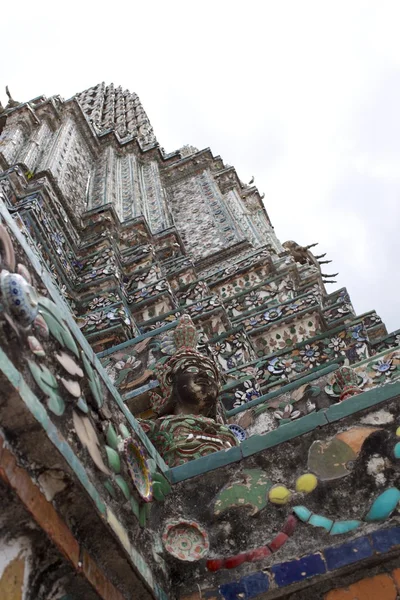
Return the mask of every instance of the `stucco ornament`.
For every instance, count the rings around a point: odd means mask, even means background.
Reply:
[[[169,466],[176,466],[189,460],[238,445],[239,441],[224,423],[221,415],[218,398],[221,385],[220,374],[214,361],[197,351],[197,333],[192,321],[188,315],[183,315],[174,333],[174,338],[176,351],[166,363],[157,367],[156,372],[162,395],[153,393],[151,397],[153,411],[159,417],[154,420],[142,420],[141,424],[146,433]]]

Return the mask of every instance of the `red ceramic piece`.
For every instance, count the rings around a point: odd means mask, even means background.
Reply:
[[[247,553],[242,553],[235,556],[225,559],[225,563],[224,567],[228,569],[234,568],[240,565],[245,562],[246,562],[247,558]]]
[[[289,515],[282,529],[282,533],[283,533],[290,537],[293,533],[295,529],[297,524],[297,520],[295,516],[293,515]]]
[[[206,564],[209,571],[214,571],[212,572],[219,570],[224,567],[225,559],[209,559]]]
[[[270,550],[267,546],[263,546],[250,551],[247,554],[247,561],[252,562],[260,560],[272,554]]]
[[[268,546],[271,551],[271,552],[275,552],[280,549],[283,544],[287,541],[288,537],[288,535],[282,532],[280,532],[268,545]]]

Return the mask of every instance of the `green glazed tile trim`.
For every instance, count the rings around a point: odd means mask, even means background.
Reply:
[[[257,307],[247,311],[243,312],[236,317],[233,317],[230,319],[236,323],[240,323],[250,317],[256,316],[263,313],[271,308],[275,308],[283,306],[287,304],[293,304],[298,300],[313,295],[309,293],[305,293],[280,303],[274,298],[271,298],[261,305]],[[284,319],[279,319],[270,323],[276,323]],[[291,317],[299,313],[293,313],[294,314],[289,316]],[[249,290],[244,293],[248,294]]]
[[[159,382],[157,380],[153,380],[147,384],[135,389],[130,392],[126,393],[123,397],[124,401],[125,401],[143,393],[154,388],[159,386]]]
[[[241,447],[235,447],[228,450],[215,452],[207,456],[204,456],[198,459],[190,461],[182,465],[173,468],[164,475],[168,476],[172,483],[176,483],[196,476],[232,463],[240,461],[242,457]]]
[[[322,320],[323,314],[320,306],[316,303],[308,307],[303,310],[270,322],[246,331],[246,333],[251,339],[255,334],[259,334],[278,325],[282,325],[284,323],[289,325],[293,321],[301,318],[312,313],[313,314],[317,313]],[[261,360],[263,357],[260,357]]]
[[[263,435],[255,435],[245,440],[241,444],[241,448],[243,457],[250,456],[258,452],[275,446],[294,438],[309,432],[318,427],[326,425],[327,421],[325,415],[325,411],[318,411],[305,416],[282,426]]]
[[[332,363],[331,365],[321,368],[320,368],[306,376],[292,382],[258,398],[227,412],[227,417],[231,417],[252,407],[272,399],[284,393],[289,392],[304,384],[319,378],[332,372],[339,368],[339,363]]]
[[[207,342],[207,345],[212,344],[221,340],[223,340],[233,334],[238,333],[244,331],[244,328],[242,323],[241,325],[237,326],[234,327],[221,334],[209,339]]]
[[[146,333],[136,337],[132,339],[117,345],[103,351],[97,354],[97,358],[103,358],[113,353],[131,346],[135,345],[141,341],[150,337],[154,337],[168,330],[176,327],[177,321],[171,323],[160,328]]]

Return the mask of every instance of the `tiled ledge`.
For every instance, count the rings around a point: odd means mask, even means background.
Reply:
[[[400,382],[397,382],[370,390],[331,406],[327,409],[312,413],[289,423],[281,426],[274,430],[264,434],[251,436],[238,446],[225,451],[219,451],[168,470],[167,475],[172,483],[177,483],[233,463],[238,462],[242,459],[295,438],[309,432],[374,406],[400,395]]]
[[[238,598],[242,600],[248,600],[269,592],[280,590],[294,584],[298,584],[309,579],[313,579],[311,585],[316,583],[316,577],[337,577],[345,568],[362,561],[371,561],[389,553],[392,558],[400,547],[400,526],[378,530],[368,535],[356,538],[337,546],[327,547],[316,553],[275,565],[247,575],[238,580],[232,576],[232,580],[213,589],[204,589],[189,595],[181,596],[179,600],[198,600],[202,599],[217,600],[234,600]],[[309,598],[313,597],[311,589]]]
[[[227,416],[230,417],[270,400],[287,392],[289,392],[299,387],[304,384],[315,380],[334,371],[339,368],[338,362],[334,362],[329,365],[320,367],[310,371],[309,374],[303,377],[296,379],[289,383],[257,398],[238,407],[227,411]],[[235,382],[229,386],[224,386],[223,391],[228,391],[230,388],[235,389],[240,382],[247,379],[243,378]]]

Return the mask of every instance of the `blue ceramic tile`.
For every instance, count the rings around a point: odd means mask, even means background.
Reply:
[[[275,581],[280,588],[316,575],[323,574],[326,572],[326,567],[321,554],[313,554],[294,561],[287,562],[272,566],[271,570],[275,577]]]
[[[400,545],[400,527],[394,527],[394,528],[376,531],[371,534],[373,548],[378,552],[383,553],[387,552],[396,546]]]
[[[235,581],[230,583],[224,584],[220,586],[219,590],[224,600],[243,600],[247,597],[245,588],[244,584],[240,581],[239,582]]]
[[[246,590],[246,599],[249,599],[255,597],[264,592],[268,591],[269,587],[269,579],[268,575],[261,571],[262,572],[257,572],[242,578],[240,582],[243,584]]]
[[[333,570],[364,559],[373,555],[373,551],[368,538],[364,536],[364,537],[357,538],[351,542],[345,543],[339,546],[332,547],[324,549],[324,554],[328,569]]]

